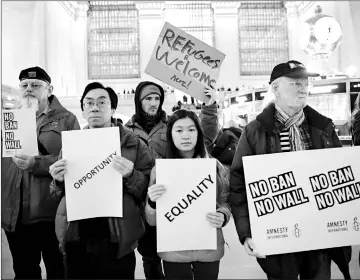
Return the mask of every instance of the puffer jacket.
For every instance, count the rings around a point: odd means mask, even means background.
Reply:
[[[20,214],[23,224],[30,224],[42,221],[54,221],[57,207],[59,203],[59,199],[54,199],[49,192],[49,186],[52,180],[48,167],[56,161],[61,149],[61,131],[76,130],[80,129],[78,121],[75,115],[62,106],[56,96],[52,95],[49,98],[49,110],[37,128],[37,137],[39,152],[39,156],[35,156],[35,164],[28,170],[23,170],[17,167],[12,158],[2,158],[1,175],[1,219],[2,227],[5,231],[14,232]],[[23,192],[23,198],[21,201],[21,187]],[[23,208],[22,213],[20,213],[21,205]]]
[[[240,138],[239,142],[230,172],[230,190],[229,199],[236,228],[240,241],[243,245],[246,237],[251,237],[250,224],[246,192],[245,178],[242,159],[246,156],[276,153],[281,153],[280,139],[275,127],[275,108],[274,104],[271,104],[264,109],[262,113],[258,115],[256,119],[249,123],[245,128],[243,133]],[[303,110],[305,115],[312,141],[312,149],[324,149],[328,148],[341,147],[342,145],[335,131],[335,127],[332,120],[320,114],[309,106],[306,106]],[[349,275],[349,268],[348,264],[351,258],[351,247],[340,247],[326,250],[342,271],[347,279]],[[275,264],[280,263],[280,255],[269,256],[265,259],[257,259],[264,271],[271,271],[271,274],[279,275],[280,268]],[[285,264],[290,272],[291,270],[290,253],[288,258],[289,264]],[[282,261],[286,258],[281,258]]]
[[[134,171],[130,178],[123,179],[123,217],[119,218],[108,217],[108,222],[111,235],[111,242],[118,242],[118,253],[117,257],[119,258],[131,252],[136,248],[138,239],[143,235],[145,229],[141,213],[140,206],[148,185],[151,169],[154,164],[152,156],[146,144],[135,134],[118,123],[121,142],[121,155],[134,163]],[[66,203],[64,191],[64,184],[58,184],[54,180],[50,187],[52,195],[62,198],[56,214],[55,225],[55,229],[61,250],[64,251],[66,242],[76,241],[79,240],[79,230],[77,221],[68,222],[66,212]]]
[[[168,252],[162,252],[158,253],[159,257],[163,260],[171,262],[187,263],[195,261],[206,262],[212,262],[220,260],[224,254],[224,243],[225,243],[223,234],[222,229],[217,229],[217,250],[191,250]],[[229,191],[228,189],[229,185],[229,173],[226,168],[223,167],[221,163],[217,160],[217,210],[215,211],[225,214],[226,219],[225,220],[224,226],[229,222],[231,215],[230,207],[227,202]],[[146,202],[145,213],[147,221],[150,225],[155,226],[156,224],[156,209],[153,208]],[[154,184],[156,179],[155,176],[155,166],[151,173],[150,182],[150,186]]]

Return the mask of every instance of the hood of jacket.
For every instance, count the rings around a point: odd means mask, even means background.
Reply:
[[[153,85],[159,88],[160,92],[160,104],[158,109],[158,113],[162,111],[162,107],[164,100],[165,94],[163,88],[159,85],[153,82],[147,81],[145,81],[138,84],[135,91],[135,96],[134,100],[135,104],[135,115],[138,120],[141,116],[140,113],[142,110],[140,100],[140,95],[141,91],[145,86],[149,85]]]

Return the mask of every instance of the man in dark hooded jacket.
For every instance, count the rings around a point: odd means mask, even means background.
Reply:
[[[165,157],[166,143],[167,113],[161,109],[164,101],[164,91],[162,87],[152,82],[142,82],[136,87],[135,94],[135,114],[126,124],[127,127],[144,139],[147,140],[153,154],[154,158],[161,158]],[[139,240],[138,251],[143,257],[143,262],[144,272],[146,279],[165,279],[162,270],[161,261],[157,254],[156,243],[156,228],[146,224],[146,232],[143,237]]]

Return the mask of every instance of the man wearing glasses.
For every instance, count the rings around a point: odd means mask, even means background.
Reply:
[[[270,90],[274,95],[275,99],[251,122],[245,128],[238,145],[231,168],[229,201],[231,205],[238,236],[246,251],[249,255],[257,257],[258,262],[267,275],[268,279],[298,279],[299,274],[301,279],[330,279],[331,267],[331,259],[336,262],[346,279],[350,279],[348,264],[351,258],[351,247],[343,247],[286,254],[272,255],[264,257],[259,254],[251,237],[250,224],[247,201],[243,162],[242,158],[246,156],[314,149],[341,147],[341,143],[335,131],[333,122],[307,105],[307,99],[309,92],[309,84],[308,77],[320,76],[315,73],[309,73],[302,63],[293,60],[274,66],[270,79]]]
[[[6,234],[13,260],[13,267],[16,279],[41,279],[41,271],[40,264],[42,256],[45,266],[48,279],[63,278],[62,256],[59,250],[55,232],[55,214],[59,201],[51,197],[49,186],[52,180],[48,167],[55,162],[61,149],[61,131],[80,129],[78,121],[75,115],[64,108],[54,94],[50,76],[40,67],[33,67],[21,71],[19,76],[21,96],[20,107],[32,107],[36,109],[37,136],[39,156],[31,156],[21,153],[17,154],[11,158],[2,158],[2,174],[1,178],[2,190],[1,209],[2,227]]]
[[[50,172],[54,179],[51,189],[55,196],[62,197],[58,209],[56,219],[56,231],[62,251],[66,252],[67,259],[66,264],[69,279],[134,279],[135,275],[136,259],[134,251],[140,238],[145,230],[140,210],[148,186],[150,173],[154,163],[152,154],[147,145],[137,135],[126,128],[118,121],[113,118],[118,104],[118,97],[112,88],[104,87],[101,83],[93,82],[86,86],[80,101],[81,110],[88,124],[84,129],[97,129],[117,126],[119,129],[121,145],[121,155],[113,156],[113,166],[123,177],[123,218],[105,217],[79,220],[68,223],[66,216],[66,203],[64,189],[64,174],[68,171],[66,159],[61,159],[53,164],[50,168]]]

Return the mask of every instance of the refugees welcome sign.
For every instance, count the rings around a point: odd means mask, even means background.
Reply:
[[[63,158],[67,160],[67,167],[68,171],[65,175],[65,184],[67,213],[68,221],[99,217],[122,217],[122,200],[123,196],[122,183],[122,177],[118,171],[113,167],[113,157],[120,154],[120,135],[118,126],[110,128],[86,129],[85,130],[67,131],[62,131],[62,152]]]
[[[150,60],[145,70],[146,73],[182,91],[187,93],[200,100],[206,102],[209,98],[203,94],[204,86],[213,86],[215,89],[216,81],[219,75],[221,65],[226,55],[217,50],[178,28],[166,22],[161,32],[154,49]]]
[[[360,244],[360,147],[342,148],[318,150],[266,155],[252,156],[243,158],[252,235],[254,241],[260,253],[267,255],[293,252]]]
[[[157,201],[156,219],[157,223],[157,246],[158,252],[178,251],[187,250],[215,250],[217,245],[216,229],[205,219],[208,212],[216,212],[216,160],[212,159],[156,159],[156,183],[165,185],[166,191],[162,197]]]

